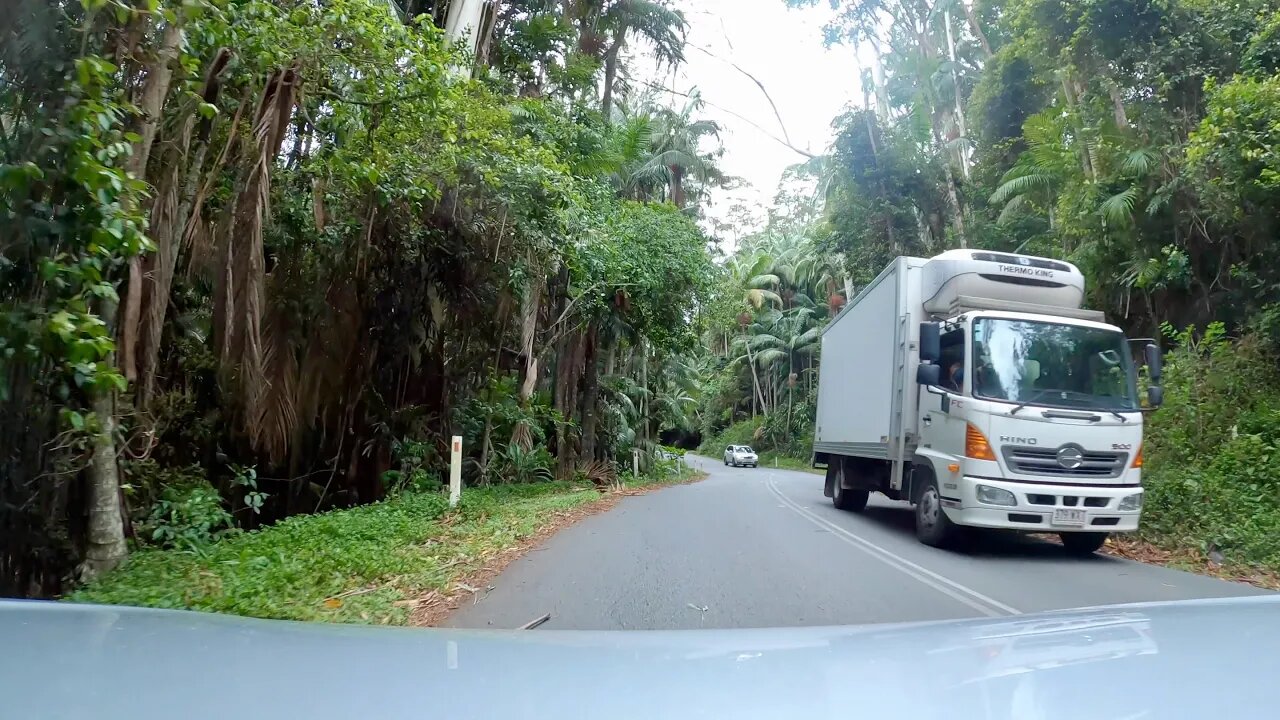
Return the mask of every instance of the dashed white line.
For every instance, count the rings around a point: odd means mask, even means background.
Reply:
[[[816,525],[831,532],[838,538],[863,551],[870,556],[928,586],[986,615],[993,617],[1022,614],[1019,610],[912,562],[878,545],[856,535],[801,506],[779,490],[771,477],[767,482],[768,487],[785,506]]]

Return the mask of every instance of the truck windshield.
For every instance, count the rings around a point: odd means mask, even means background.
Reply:
[[[1013,402],[1025,402],[1054,407],[1107,410],[1137,410],[1133,364],[1125,337],[1119,332],[1091,327],[1048,322],[991,318],[978,318],[973,325],[973,392],[975,396]]]

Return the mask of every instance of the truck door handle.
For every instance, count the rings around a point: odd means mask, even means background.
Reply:
[[[932,420],[931,415],[926,415],[922,421],[923,425],[927,426],[931,426]]]

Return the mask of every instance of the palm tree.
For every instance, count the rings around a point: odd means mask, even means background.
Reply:
[[[1041,114],[1029,118],[1023,128],[1028,147],[1005,175],[1000,186],[991,194],[990,203],[1003,207],[999,217],[1000,222],[1006,222],[1017,214],[1032,208],[1045,208],[1050,231],[1055,227],[1054,205],[1059,192],[1079,171],[1072,150],[1064,141],[1065,129],[1060,119]]]
[[[664,109],[658,113],[653,154],[650,163],[664,167],[667,172],[668,197],[680,210],[686,207],[686,182],[689,177],[703,187],[723,184],[727,178],[715,164],[721,151],[706,152],[702,149],[705,140],[719,141],[720,126],[715,121],[694,119],[694,115],[705,106],[696,90],[691,98],[679,111]]]
[[[678,110],[655,106],[644,98],[635,110],[626,103],[619,103],[615,113],[614,152],[617,168],[613,175],[621,197],[639,200],[667,199],[683,210],[687,207],[691,181],[696,186],[692,194],[697,198],[702,195],[707,187],[723,184],[727,178],[717,165],[721,150],[718,145],[720,126],[713,121],[694,118],[703,107],[703,102],[696,96]],[[714,150],[703,149],[709,140],[718,146]]]

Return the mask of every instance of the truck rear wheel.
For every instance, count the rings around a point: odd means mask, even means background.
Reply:
[[[962,528],[951,521],[942,508],[940,495],[935,480],[928,478],[919,495],[915,509],[915,526],[918,539],[925,544],[941,548],[953,547],[958,544],[962,533]]]
[[[866,489],[851,489],[842,487],[845,469],[843,464],[835,479],[832,496],[833,504],[837,509],[853,512],[862,512],[868,503],[870,491]]]
[[[1064,547],[1069,554],[1077,556],[1088,556],[1100,549],[1105,543],[1108,537],[1108,533],[1083,532],[1074,532],[1070,533],[1060,533],[1059,535]]]
[[[833,503],[835,507],[841,510],[853,512],[862,512],[868,503],[870,491],[863,489],[846,489],[842,488],[837,484],[834,490],[833,499]]]

